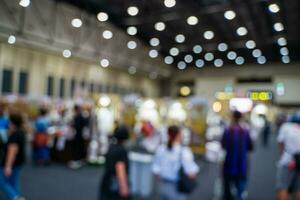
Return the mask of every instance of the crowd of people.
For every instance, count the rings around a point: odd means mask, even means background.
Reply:
[[[159,200],[185,200],[191,192],[197,189],[197,176],[200,170],[192,151],[183,141],[182,131],[179,126],[172,125],[167,128],[167,141],[161,143],[154,153],[152,164],[152,172],[159,184]],[[249,168],[248,153],[254,150],[254,143],[248,126],[243,119],[243,114],[237,111],[233,111],[231,121],[225,128],[220,142],[225,154],[221,176],[223,177],[223,200],[243,200],[247,191]],[[4,108],[0,108],[0,188],[9,200],[24,200],[20,192],[20,175],[26,159],[27,131],[25,127],[26,122],[21,114],[17,112],[6,113]],[[99,189],[98,200],[124,200],[131,199],[131,187],[129,175],[130,162],[127,145],[130,133],[129,129],[124,125],[117,123],[113,133],[108,150],[105,156],[104,174]],[[279,200],[288,200],[290,195],[294,195],[296,200],[300,199],[300,114],[296,114],[280,126],[277,139],[279,144],[281,157],[278,163],[277,186],[277,195]],[[51,161],[48,132],[50,124],[47,109],[41,108],[38,116],[33,123],[32,158],[36,165],[47,166]],[[69,168],[76,169],[82,167],[86,158],[86,151],[84,135],[84,129],[89,127],[89,117],[85,116],[80,106],[75,105],[72,120],[68,123],[74,133],[72,139],[72,158],[68,164]],[[264,115],[265,124],[261,131],[261,140],[264,147],[269,145],[269,136],[272,132],[271,123]]]

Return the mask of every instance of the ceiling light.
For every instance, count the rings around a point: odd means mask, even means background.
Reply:
[[[76,28],[80,28],[82,25],[82,20],[78,18],[76,18],[71,21],[72,26]]]
[[[15,44],[16,40],[16,37],[14,35],[10,35],[8,38],[8,43],[11,44]]]
[[[284,30],[284,27],[282,23],[278,22],[274,24],[273,27],[275,31],[279,32]]]
[[[290,57],[286,55],[287,56],[282,56],[282,62],[286,64],[290,63]]]
[[[132,66],[131,65],[128,69],[128,73],[132,75],[136,73],[137,71],[136,67]]]
[[[235,18],[236,17],[236,13],[234,11],[230,10],[228,12],[227,10],[224,14],[224,17],[229,20],[231,20]]]
[[[150,45],[153,46],[158,46],[160,44],[160,40],[157,38],[152,38],[150,41]]]
[[[97,15],[97,19],[101,22],[107,21],[109,17],[108,18],[108,14],[104,12],[99,12]]]
[[[228,49],[228,45],[225,43],[220,43],[218,46],[218,50],[222,52],[226,51]]]
[[[257,46],[256,45],[255,41],[251,40],[250,40],[246,42],[246,47],[249,49],[253,49]]]
[[[175,47],[171,48],[169,52],[171,54],[169,55],[176,56],[179,54],[179,49]]]
[[[243,36],[247,35],[248,31],[245,27],[239,27],[236,31],[236,32],[239,36]]]
[[[187,18],[187,23],[190,25],[196,25],[198,22],[198,18],[195,16],[191,16]]]
[[[204,67],[205,62],[203,61],[205,60],[199,59],[197,61],[196,59],[195,65],[196,63],[196,67],[200,68]]]
[[[111,31],[107,30],[105,30],[102,35],[104,39],[111,39],[113,37],[113,33]]]
[[[149,74],[149,78],[154,80],[155,79],[156,79],[158,75],[157,74],[156,72],[152,72]]]
[[[265,64],[266,62],[266,57],[264,56],[259,56],[257,59],[258,64]]]
[[[133,35],[132,36],[137,34],[137,28],[135,26],[131,26],[127,28],[127,32],[129,35]]]
[[[280,10],[279,6],[276,4],[270,4],[268,7],[269,11],[273,13],[278,13]]]
[[[149,55],[151,58],[155,58],[158,57],[158,51],[153,49],[149,51]]]
[[[100,62],[101,66],[105,68],[109,66],[110,63],[108,59],[102,59]]]
[[[289,51],[287,47],[282,47],[280,50],[281,55],[285,56],[289,54]]]
[[[202,52],[202,47],[199,45],[195,45],[193,48],[193,52],[196,54],[198,54]]]
[[[155,24],[155,28],[157,31],[161,31],[165,30],[166,25],[165,24],[164,22],[158,22]]]
[[[235,63],[238,65],[240,65],[244,64],[245,60],[243,57],[240,56],[235,59]]]
[[[222,67],[224,63],[222,59],[216,59],[214,62],[215,67]]]
[[[130,41],[127,43],[127,47],[130,49],[135,49],[137,47],[137,43],[134,41]]]
[[[175,41],[178,43],[183,43],[185,40],[185,36],[183,34],[179,34],[175,37]]]
[[[30,4],[30,0],[20,0],[19,5],[23,7],[28,7]]]
[[[205,39],[210,40],[214,38],[214,32],[212,31],[205,31],[203,35]]]
[[[164,62],[167,64],[171,64],[175,61],[174,60],[172,56],[167,56],[166,58],[165,56]]]
[[[70,50],[69,49],[65,49],[65,51],[64,49],[62,53],[63,57],[68,58],[70,58],[72,54]]]
[[[235,60],[237,56],[236,52],[232,51],[231,51],[227,53],[227,58],[230,60]]]
[[[204,57],[205,60],[208,61],[212,61],[214,59],[214,55],[211,53],[206,53]]]
[[[261,56],[262,54],[261,50],[260,49],[256,49],[252,51],[252,53],[253,57],[257,58]]]
[[[283,46],[287,45],[287,41],[286,38],[282,37],[280,37],[277,41],[277,42],[279,46]]]
[[[129,15],[134,16],[135,16],[139,13],[139,9],[137,7],[133,6],[129,7],[128,7],[127,11]]]
[[[174,7],[176,4],[176,0],[165,0],[164,3],[165,6],[169,8]]]
[[[180,63],[179,61],[177,65],[178,69],[182,70],[186,68],[187,66],[185,62],[184,61],[180,61]]]
[[[193,60],[193,56],[191,55],[186,55],[184,58],[185,62],[187,63],[191,63]]]

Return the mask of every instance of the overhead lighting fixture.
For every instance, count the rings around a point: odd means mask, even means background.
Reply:
[[[252,53],[253,57],[257,58],[261,56],[262,54],[261,50],[260,49],[256,49],[252,51]]]
[[[160,44],[160,40],[157,38],[151,38],[150,41],[150,45],[154,47],[159,45]]]
[[[235,60],[237,56],[237,53],[233,51],[231,51],[227,53],[227,58],[230,60]]]
[[[276,4],[270,4],[268,7],[269,11],[273,13],[278,13],[280,10],[279,6]]]
[[[107,21],[109,17],[107,13],[103,12],[99,12],[97,15],[97,19],[101,22]]]
[[[19,5],[25,8],[29,6],[31,2],[30,0],[20,0],[19,3]]]
[[[10,35],[8,38],[7,42],[10,44],[15,44],[16,42],[16,37],[14,35]]]
[[[290,63],[290,57],[286,55],[287,56],[282,56],[282,62],[286,64]]]
[[[222,67],[224,63],[222,59],[216,59],[214,62],[215,67]]]
[[[64,49],[62,53],[63,57],[68,58],[70,58],[72,54],[70,50],[69,49],[65,49],[65,51]]]
[[[188,55],[185,56],[184,59],[186,63],[192,63],[193,61],[193,56],[188,54]]]
[[[186,69],[187,66],[185,62],[184,61],[180,61],[180,63],[179,61],[177,65],[178,69],[182,70]]]
[[[139,13],[139,9],[137,7],[133,6],[129,7],[128,6],[127,13],[132,16],[135,16]]]
[[[169,52],[171,54],[169,55],[175,56],[179,55],[179,49],[175,47],[174,47],[172,48],[171,48]]]
[[[183,43],[185,40],[185,36],[183,34],[179,34],[175,37],[175,41],[178,43]]]
[[[219,51],[223,52],[228,50],[228,45],[225,43],[221,43],[217,45],[219,46],[217,47]]]
[[[289,54],[289,51],[287,47],[282,47],[280,50],[281,55],[285,56]]]
[[[174,62],[174,58],[171,56],[167,56],[166,58],[165,56],[164,62],[167,64],[172,64]]]
[[[193,47],[193,51],[196,55],[197,54],[201,53],[203,49],[202,48],[200,45],[196,45]]]
[[[246,42],[246,47],[249,49],[253,49],[257,46],[256,45],[255,41],[251,40],[250,40]]]
[[[235,62],[237,65],[241,65],[245,63],[245,59],[242,57],[240,56],[235,59]]]
[[[73,27],[78,28],[80,28],[82,25],[82,20],[78,18],[73,18],[75,19],[72,19],[71,23]]]
[[[201,68],[204,67],[205,63],[204,60],[200,59],[199,59],[197,60],[196,60],[195,64],[197,68]]]
[[[204,59],[207,61],[211,61],[215,58],[214,57],[213,53],[209,53],[211,52],[207,53],[204,55]]]
[[[275,31],[280,32],[284,30],[284,27],[282,23],[280,22],[278,22],[274,24],[273,27]]]
[[[113,37],[113,33],[111,31],[107,30],[103,31],[103,34],[102,35],[104,39],[111,39]]]
[[[158,57],[158,51],[154,49],[153,49],[149,51],[149,57],[154,58]]]
[[[137,47],[137,43],[134,41],[130,41],[127,43],[127,47],[130,49],[135,49]]]
[[[110,63],[108,59],[102,59],[100,62],[101,66],[105,68],[107,68],[108,67]]]
[[[165,0],[164,3],[165,6],[169,8],[174,7],[176,4],[176,0]]]
[[[239,36],[243,36],[247,35],[248,31],[245,27],[239,27],[236,31],[236,32]]]
[[[164,22],[157,22],[155,25],[155,29],[158,31],[162,31],[165,30],[166,26]]]
[[[131,65],[128,69],[128,73],[132,75],[135,74],[136,74],[137,70],[136,67],[132,66]]]
[[[278,38],[277,42],[279,46],[283,46],[287,45],[287,41],[286,38],[282,37],[281,37],[279,38]]]
[[[158,75],[156,72],[152,72],[149,74],[149,78],[153,80],[156,79],[157,79]]]
[[[127,29],[127,33],[132,36],[137,34],[137,28],[134,26],[129,26]]]
[[[266,57],[264,56],[259,56],[257,59],[258,64],[265,64],[266,62]]]
[[[205,39],[210,40],[214,38],[214,32],[212,31],[205,31],[203,35]]]
[[[234,11],[230,10],[229,10],[224,13],[224,17],[228,20],[232,20],[236,17],[236,13]]]
[[[198,18],[195,16],[191,16],[187,18],[187,23],[190,25],[194,25],[198,24]]]

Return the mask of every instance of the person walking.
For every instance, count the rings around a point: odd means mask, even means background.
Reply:
[[[231,200],[233,199],[238,200],[242,200],[243,193],[245,192],[247,184],[248,164],[248,152],[253,150],[253,143],[250,137],[249,130],[244,127],[241,123],[242,118],[242,114],[238,111],[234,111],[232,117],[232,123],[225,130],[221,141],[223,149],[226,151],[226,155],[223,167],[223,176],[224,200]],[[236,187],[235,188],[237,192],[234,198],[232,192],[232,187]]]
[[[21,169],[25,161],[25,132],[23,128],[23,120],[21,114],[12,114],[9,119],[10,119],[10,132],[7,143],[5,147],[5,153],[3,158],[1,162],[0,171],[0,188],[4,193],[7,196],[8,200],[24,200],[20,193],[20,188],[19,183],[20,179]]]
[[[277,139],[279,144],[280,154],[281,154],[280,159],[278,164],[277,175],[277,192],[278,200],[288,200],[290,195],[295,195],[295,200],[300,200],[300,112],[294,116],[292,118],[289,122],[284,123],[279,130],[279,134]]]
[[[99,196],[99,200],[126,200],[130,199],[129,176],[129,166],[128,153],[124,145],[124,144],[129,137],[129,133],[127,128],[122,124],[115,129],[114,133],[114,137],[115,141],[113,141],[109,148],[108,152],[106,156],[105,170],[103,178],[100,186],[101,190]]]
[[[262,120],[263,118],[264,124],[264,125],[261,132],[262,143],[263,147],[267,148],[269,143],[269,139],[272,131],[271,128],[272,130],[271,126],[271,122],[268,120],[266,115],[261,115]]]
[[[180,131],[177,126],[170,126],[168,129],[168,141],[167,145],[163,144],[158,148],[154,157],[153,164],[153,170],[154,174],[158,176],[160,187],[160,200],[186,200],[186,194],[184,194],[179,191],[178,184],[180,173],[181,166],[183,167],[183,171],[190,179],[195,179],[198,172],[199,168],[195,162],[193,154],[190,148],[182,145],[182,139]]]
[[[0,161],[3,157],[4,153],[5,145],[7,141],[8,136],[9,122],[8,118],[5,116],[4,107],[0,105]]]

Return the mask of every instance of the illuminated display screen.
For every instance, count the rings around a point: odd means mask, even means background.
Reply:
[[[246,96],[254,101],[269,101],[273,99],[273,93],[270,91],[251,91],[247,93],[249,94]]]

